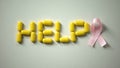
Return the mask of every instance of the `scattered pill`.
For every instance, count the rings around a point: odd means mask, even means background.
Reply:
[[[76,37],[75,32],[71,32],[70,35],[70,39],[72,42],[76,42],[77,38]]]
[[[43,31],[43,35],[50,36],[48,35],[53,35],[53,31],[48,29]]]
[[[75,33],[76,36],[81,36],[85,35],[85,33],[84,29],[80,30],[77,30]]]
[[[19,31],[23,30],[23,23],[20,21],[18,21],[17,26],[17,30]]]
[[[66,43],[70,42],[69,38],[66,36],[62,37],[60,39],[61,44],[62,43]]]
[[[53,25],[53,21],[48,19],[44,20],[43,19],[43,24],[46,26],[52,26]]]
[[[37,38],[39,42],[42,42],[43,38],[43,33],[42,32],[38,32],[38,38]]]
[[[71,32],[74,32],[75,30],[75,26],[73,22],[71,22],[69,28]]]
[[[89,24],[87,23],[85,23],[84,26],[84,30],[85,32],[89,32],[90,30]]]
[[[36,42],[36,33],[35,32],[31,32],[30,40],[33,42]]]
[[[84,26],[84,20],[75,20],[75,25],[80,26]]]
[[[52,44],[53,42],[54,41],[50,38],[43,38],[43,43],[48,44]]]
[[[30,30],[22,30],[21,33],[23,35],[30,35],[31,31],[30,33]]]
[[[19,31],[16,36],[16,40],[19,44],[20,43],[22,42],[22,35]]]
[[[31,22],[30,25],[30,30],[31,32],[35,32],[36,30],[36,26],[35,22]]]
[[[59,21],[58,20],[55,24],[55,27],[56,31],[60,31],[61,29],[61,25]]]
[[[39,22],[38,23],[38,31],[43,31],[44,27],[42,23],[42,21],[41,21]]]
[[[60,32],[55,32],[55,37],[54,38],[56,42],[57,40],[57,43],[60,39]]]

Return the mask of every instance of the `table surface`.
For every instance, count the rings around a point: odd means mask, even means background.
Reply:
[[[120,22],[120,0],[0,0],[0,68],[120,68],[120,44],[119,46],[120,39],[120,35],[119,37],[120,31],[119,32]],[[16,37],[17,30],[16,29],[17,21],[22,21],[26,25],[25,29],[28,29],[30,21],[35,21],[37,25],[38,21],[46,19],[50,19],[54,21],[58,21],[57,20],[61,21],[62,27],[62,33],[61,31],[62,36],[66,35],[69,36],[69,22],[78,19],[83,19],[88,22],[91,23],[93,18],[96,18],[94,17],[100,18],[104,25],[104,29],[102,35],[108,43],[110,47],[103,48],[100,46],[98,42],[96,44],[94,48],[89,46],[88,45],[87,43],[91,35],[92,34],[87,34],[86,36],[82,37],[76,37],[78,38],[77,43],[71,43],[65,44],[54,42],[54,44],[50,45],[46,45],[41,43],[37,41],[35,44],[30,41],[29,37],[24,36],[24,40],[23,38],[24,43],[22,44],[17,43],[15,39]],[[49,28],[54,30],[54,26]]]

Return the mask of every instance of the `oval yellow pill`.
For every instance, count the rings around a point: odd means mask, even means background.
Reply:
[[[20,43],[22,42],[22,35],[19,31],[16,36],[16,40],[19,44]]]
[[[44,30],[43,33],[43,35],[50,36],[48,35],[53,35],[53,31],[48,29],[49,30]]]
[[[84,30],[85,29],[81,30],[77,30],[75,33],[76,36],[82,36],[86,34]]]
[[[52,44],[53,42],[54,41],[50,38],[43,38],[43,43],[48,44]]]
[[[28,30],[22,30],[21,33],[23,35],[30,35],[31,32]]]
[[[35,32],[31,32],[30,40],[33,42],[36,42],[36,33]]]
[[[54,38],[56,42],[57,40],[57,43],[60,39],[60,32],[55,32],[55,37]]]
[[[42,21],[40,22],[38,22],[38,31],[43,31],[44,27],[42,23]]]
[[[38,41],[41,42],[42,42],[43,38],[43,33],[42,32],[38,32]]]
[[[73,22],[71,22],[69,28],[71,32],[74,32],[75,30],[75,26]]]
[[[84,30],[85,32],[89,32],[90,31],[90,27],[88,23],[85,23],[84,26]]]
[[[18,32],[19,31],[23,30],[23,22],[19,21],[18,20],[17,27]]]
[[[31,32],[35,32],[36,30],[36,26],[35,22],[31,22],[30,25],[30,30]]]
[[[84,20],[75,20],[75,25],[80,26],[84,26]]]
[[[61,29],[61,25],[59,21],[58,20],[55,24],[55,27],[56,31],[60,31]]]
[[[68,37],[61,37],[60,40],[61,43],[66,43],[70,42],[70,41]]]
[[[46,26],[52,26],[53,25],[53,21],[48,19],[44,20],[43,19],[43,24]]]
[[[77,38],[76,37],[75,32],[71,32],[70,36],[70,40],[73,42],[76,42]]]

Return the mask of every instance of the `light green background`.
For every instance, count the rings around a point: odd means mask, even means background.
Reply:
[[[120,29],[119,31],[120,23],[120,0],[0,0],[0,68],[120,68],[120,43],[119,45],[120,39]],[[107,48],[103,48],[97,43],[95,47],[96,48],[89,47],[87,44],[89,37],[90,39],[90,34],[87,34],[87,36],[78,38],[78,42],[74,44],[75,43],[63,44],[54,42],[54,44],[52,45],[48,45],[42,44],[38,42],[34,44],[30,42],[29,37],[24,37],[24,42],[22,45],[17,43],[15,40],[15,38],[17,31],[16,29],[17,21],[22,20],[27,28],[24,29],[28,29],[28,26],[31,20],[36,22],[36,25],[38,21],[42,19],[52,19],[53,21],[57,21],[57,20],[61,21],[62,27],[62,35],[69,35],[69,30],[68,26],[70,21],[77,19],[83,19],[91,23],[93,18],[97,17],[101,19],[105,26],[105,29],[102,35],[106,40],[109,44],[111,46]],[[55,30],[54,29],[53,26],[51,29]]]

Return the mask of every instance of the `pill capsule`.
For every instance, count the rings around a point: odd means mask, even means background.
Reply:
[[[76,36],[81,36],[85,35],[85,33],[84,29],[80,30],[77,30],[75,33]]]
[[[75,25],[80,26],[84,26],[84,20],[75,20]]]
[[[44,30],[43,33],[43,35],[50,36],[48,35],[53,35],[53,31],[51,30]]]
[[[72,42],[76,42],[77,38],[76,37],[75,32],[71,32],[70,35],[70,39]]]
[[[43,31],[44,27],[42,23],[42,21],[40,22],[38,22],[38,31]]]
[[[47,20],[43,20],[43,24],[46,26],[52,26],[53,24],[52,20],[46,19]]]
[[[50,38],[43,38],[43,43],[48,44],[52,44],[53,42],[54,41]]]
[[[16,36],[16,40],[19,44],[20,43],[22,42],[22,35],[19,31]]]
[[[75,31],[75,26],[73,22],[71,22],[69,26],[70,31],[73,32]]]
[[[54,38],[56,42],[57,40],[57,43],[60,39],[60,32],[55,32],[55,37]]]
[[[61,25],[59,21],[58,20],[55,24],[55,27],[56,31],[60,31],[61,29]]]
[[[70,42],[69,38],[67,36],[65,37],[61,37],[60,40],[61,43],[66,43]]]
[[[89,32],[90,31],[90,27],[88,23],[85,23],[84,26],[84,30],[85,32]]]
[[[36,30],[36,26],[35,22],[31,22],[30,25],[30,30],[31,32],[35,32]]]
[[[42,32],[38,32],[38,38],[37,38],[39,42],[42,42],[43,38],[43,33]]]
[[[23,23],[20,21],[18,21],[17,26],[17,30],[19,31],[23,30]]]
[[[35,32],[31,32],[30,40],[33,42],[36,42],[36,33]]]
[[[23,35],[30,35],[31,31],[30,33],[30,30],[22,30],[21,33]]]

